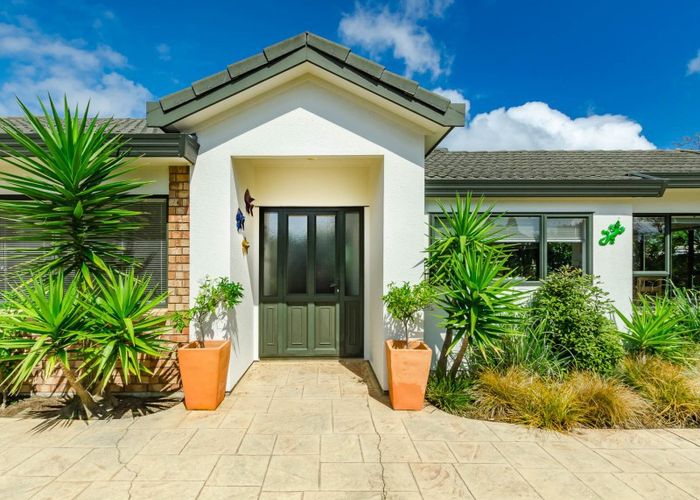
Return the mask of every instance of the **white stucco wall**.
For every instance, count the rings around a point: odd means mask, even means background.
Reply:
[[[601,284],[608,293],[615,306],[625,314],[630,314],[633,286],[633,214],[644,213],[700,213],[700,190],[668,189],[663,197],[656,198],[489,198],[486,202],[494,205],[494,211],[517,213],[571,213],[592,214],[592,273],[600,278]],[[435,349],[441,344],[444,332],[438,325],[439,317],[435,313],[426,318],[425,340]],[[625,232],[617,238],[615,244],[601,247],[598,243],[602,230],[618,220],[626,228]],[[439,212],[436,201],[429,198],[426,202],[426,213]],[[448,203],[449,199],[441,202]]]
[[[382,384],[386,387],[383,345],[387,332],[380,298],[388,282],[416,279],[420,274],[418,267],[423,247],[424,181],[424,135],[419,129],[326,82],[307,76],[238,107],[228,114],[196,126],[200,150],[191,178],[191,294],[193,298],[204,275],[226,276],[243,283],[248,292],[235,314],[234,350],[230,367],[228,388],[232,387],[258,355],[257,267],[258,263],[257,210],[254,218],[247,220],[246,235],[251,243],[249,257],[243,257],[240,246],[242,236],[235,231],[235,211],[243,206],[243,193],[248,187],[258,206],[365,206],[366,242],[365,318],[366,330],[365,353]],[[225,325],[216,327],[216,337],[227,335]]]

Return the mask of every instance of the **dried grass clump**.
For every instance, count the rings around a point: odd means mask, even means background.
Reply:
[[[476,388],[475,413],[482,418],[523,424],[540,428],[558,430],[569,430],[578,424],[582,410],[571,389],[551,380],[532,375],[520,368],[513,367],[502,373],[495,370],[486,370],[479,375]]]
[[[609,427],[629,428],[641,426],[649,405],[637,394],[618,380],[605,378],[591,372],[577,372],[562,380],[534,375],[520,368],[514,367],[502,372],[495,370],[485,370],[479,375],[474,392],[475,399],[473,413],[477,417],[526,425],[539,428],[562,431],[578,427],[604,428]]]
[[[629,357],[624,360],[622,366],[622,374],[626,383],[639,392],[651,404],[650,421],[656,425],[686,427],[696,426],[700,425],[700,387],[698,383],[697,374],[689,373],[687,367],[669,362],[653,356],[643,356],[639,357]]]
[[[616,379],[606,378],[591,372],[575,372],[564,382],[576,395],[582,409],[579,423],[583,426],[593,428],[634,428],[642,426],[649,404],[635,392]]]

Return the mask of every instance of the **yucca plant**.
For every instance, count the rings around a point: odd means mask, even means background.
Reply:
[[[638,301],[632,304],[632,311],[629,319],[617,309],[617,313],[627,330],[620,332],[627,351],[635,355],[655,355],[672,361],[681,362],[688,359],[688,349],[691,344],[686,337],[686,331],[681,318],[674,305],[667,297],[641,297]]]
[[[86,315],[86,324],[80,338],[85,341],[85,370],[96,383],[97,391],[102,392],[110,381],[114,373],[119,369],[123,383],[128,384],[133,376],[140,381],[142,374],[153,373],[144,362],[145,357],[159,358],[170,350],[172,344],[160,336],[167,331],[168,316],[153,314],[154,310],[167,298],[167,293],[156,294],[154,289],[149,289],[149,279],[137,279],[133,267],[127,273],[117,273],[105,266],[101,276],[96,281],[94,288],[86,287],[79,300]]]
[[[671,292],[671,299],[677,315],[680,317],[680,322],[686,332],[686,336],[693,342],[700,343],[700,291],[692,289],[677,287],[673,286]]]
[[[0,129],[9,136],[9,142],[0,145],[6,161],[18,170],[0,172],[0,188],[27,199],[0,201],[0,218],[17,234],[7,239],[33,244],[27,266],[35,274],[61,269],[65,273],[99,271],[94,256],[108,263],[132,262],[117,242],[140,225],[135,218],[139,213],[131,209],[132,205],[144,197],[133,192],[147,182],[126,179],[122,176],[130,171],[127,145],[122,137],[114,134],[112,121],[90,117],[89,106],[81,113],[71,110],[65,97],[61,111],[49,95],[49,108],[40,100],[42,116],[35,116],[21,100],[19,105],[32,131],[27,133],[8,120],[0,119]]]
[[[79,284],[77,280],[71,280],[66,286],[64,273],[59,271],[48,275],[34,277],[27,281],[23,281],[9,293],[5,294],[3,298],[6,304],[4,314],[0,315],[0,330],[9,334],[0,338],[0,348],[8,350],[17,362],[16,366],[11,370],[6,380],[11,391],[16,392],[42,365],[47,376],[59,367],[70,386],[88,411],[95,413],[96,404],[94,399],[82,383],[80,370],[72,364],[76,359],[76,351],[82,346],[85,330],[85,312],[79,302]]]
[[[441,325],[454,332],[448,349],[449,353],[459,344],[459,349],[455,355],[449,373],[452,378],[456,377],[462,365],[465,355],[470,347],[484,358],[488,352],[499,351],[502,338],[511,332],[514,325],[519,324],[524,292],[517,289],[521,281],[513,277],[506,267],[507,257],[499,249],[487,248],[468,248],[464,254],[454,254],[450,266],[449,286],[444,286],[438,296],[437,304],[446,313]]]
[[[493,215],[491,206],[485,206],[483,197],[476,200],[469,194],[464,198],[456,196],[453,204],[449,206],[440,204],[440,213],[430,227],[431,242],[427,248],[424,264],[430,282],[440,295],[446,291],[454,291],[464,284],[465,275],[454,274],[460,268],[465,269],[467,259],[469,254],[475,257],[479,252],[486,251],[494,258],[508,247],[500,242],[505,235],[502,228],[495,223],[498,217]],[[447,375],[448,363],[453,350],[463,337],[463,333],[456,330],[457,325],[447,321],[444,325],[446,329],[445,336],[437,364],[437,373],[441,376]],[[450,370],[453,375],[459,370],[468,346],[463,344],[464,350],[458,353]],[[445,305],[450,304],[456,305],[458,297],[454,295],[444,299]],[[501,259],[496,274],[504,271],[505,259]]]

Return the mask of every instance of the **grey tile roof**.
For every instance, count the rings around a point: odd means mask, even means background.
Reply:
[[[160,128],[148,127],[145,118],[112,118],[112,124],[114,127],[114,132],[120,134],[161,134],[165,133]],[[26,133],[30,133],[34,131],[25,117],[2,117],[17,127],[22,131]],[[98,122],[107,120],[106,119],[98,119]]]
[[[512,151],[478,152],[450,151],[438,148],[428,155],[425,164],[427,181],[538,181],[574,181],[578,180],[595,181],[639,179],[639,173],[662,178],[667,174],[700,176],[700,152],[683,150],[609,151]]]
[[[308,32],[304,32],[263,49],[260,53],[229,65],[221,71],[197,81],[185,88],[147,104],[147,116],[149,124],[167,127],[188,116],[300,64],[307,62],[314,64],[422,115],[443,126],[451,127],[464,125],[465,108],[463,103],[451,103],[449,99],[419,86],[417,82],[387,70],[382,65],[353,53],[349,48]]]

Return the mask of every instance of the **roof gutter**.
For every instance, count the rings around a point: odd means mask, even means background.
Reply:
[[[462,195],[469,193],[491,197],[662,197],[667,187],[667,180],[651,177],[610,180],[462,180],[426,179],[425,186],[425,193],[427,197],[451,197],[457,194]]]
[[[191,164],[196,162],[199,144],[195,135],[180,133],[145,133],[141,134],[119,134],[126,142],[126,146],[118,151],[123,152],[130,157],[163,158],[183,158]],[[7,134],[0,134],[0,143],[16,150],[21,154],[28,154],[28,151],[23,148]],[[0,149],[0,158],[9,156],[8,152]],[[38,135],[28,134],[32,138],[39,139]]]

